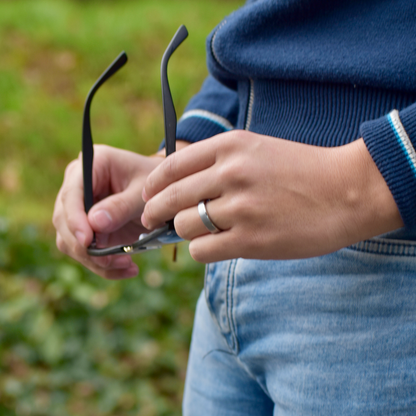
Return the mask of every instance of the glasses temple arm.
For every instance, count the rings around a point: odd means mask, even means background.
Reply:
[[[175,109],[168,81],[167,70],[168,62],[172,54],[185,39],[188,35],[188,31],[184,25],[182,25],[175,34],[167,48],[163,56],[161,66],[161,73],[162,95],[164,114],[165,136],[166,152],[166,156],[168,156],[176,151],[176,129],[177,121]]]
[[[92,100],[96,92],[102,84],[118,71],[118,70],[124,66],[127,61],[127,54],[123,51],[103,73],[93,86],[88,94],[84,107],[83,119],[82,142],[83,173],[84,191],[84,203],[86,214],[90,210],[93,204],[92,167],[93,169],[93,144],[90,119],[90,109]]]

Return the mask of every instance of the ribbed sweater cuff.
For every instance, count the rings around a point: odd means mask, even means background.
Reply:
[[[361,125],[360,132],[371,155],[378,168],[385,180],[394,198],[406,228],[416,228],[416,153],[415,149],[416,141],[416,104],[415,104],[399,112],[395,110],[386,116],[373,121],[366,122]]]

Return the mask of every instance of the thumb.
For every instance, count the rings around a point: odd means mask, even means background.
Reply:
[[[95,232],[107,234],[117,230],[130,221],[136,219],[140,218],[143,211],[144,205],[141,195],[143,184],[135,182],[131,183],[125,190],[119,193],[108,196],[93,206],[88,214],[88,219],[91,226]]]

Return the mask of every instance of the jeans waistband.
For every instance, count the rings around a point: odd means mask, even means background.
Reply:
[[[354,250],[367,253],[388,255],[408,257],[416,257],[416,241],[407,240],[401,239],[394,239],[379,237],[359,242],[347,248]]]

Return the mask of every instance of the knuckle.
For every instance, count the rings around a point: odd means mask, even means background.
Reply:
[[[244,141],[248,141],[246,140],[252,141],[253,139],[253,134],[249,132],[246,130],[240,129],[236,129],[238,130],[234,130],[233,133],[232,140],[234,140],[235,144],[239,146],[241,146],[241,142]]]
[[[64,254],[68,254],[67,251],[67,247],[64,241],[60,235],[60,234],[57,233],[56,238],[56,245],[59,251],[63,253]]]
[[[125,197],[127,198],[119,198],[117,201],[117,206],[110,205],[109,210],[111,214],[115,219],[115,217],[120,218],[130,218],[133,212],[137,211],[135,204],[135,200],[130,198]],[[139,198],[137,202],[140,202]]]
[[[75,159],[69,163],[65,169],[64,178],[64,180],[68,179],[68,178],[73,172],[76,169],[80,166],[80,161],[79,159]]]
[[[162,164],[163,168],[163,173],[166,179],[175,178],[176,178],[178,165],[177,164],[177,160],[175,156],[177,155],[173,154],[166,158]]]
[[[67,186],[63,186],[61,189],[60,195],[61,199],[63,205],[65,205],[65,203],[68,199],[69,196],[71,192],[71,188]]]
[[[233,223],[236,222],[240,222],[247,218],[247,213],[250,208],[247,205],[241,197],[237,195],[229,198],[223,205],[223,217],[229,219],[233,219]]]
[[[74,214],[70,213],[72,214],[68,214],[66,218],[66,223],[69,230],[74,233],[77,229],[77,226],[79,222],[76,218]]]
[[[221,183],[238,185],[239,186],[243,186],[247,182],[248,176],[247,169],[247,165],[245,161],[241,158],[236,156],[232,158],[227,159],[227,162],[221,165],[219,169],[219,180]]]
[[[237,130],[233,130],[226,134],[226,138],[221,138],[223,139],[219,141],[218,145],[223,149],[226,151],[234,151],[236,147],[239,148],[241,147],[241,143],[242,141],[247,139],[247,137],[251,137],[247,131],[243,130],[235,129]]]
[[[55,210],[52,217],[52,223],[55,229],[57,229],[59,225],[60,221],[60,213],[58,213],[56,209]]]
[[[172,208],[176,208],[180,202],[181,201],[181,197],[180,188],[175,184],[173,184],[169,186],[167,199],[168,203],[168,206]]]
[[[148,176],[146,180],[145,188],[146,194],[151,197],[162,190],[166,185],[177,178],[178,174],[178,165],[176,155],[172,153],[168,158],[164,159],[162,163],[152,172]]]

